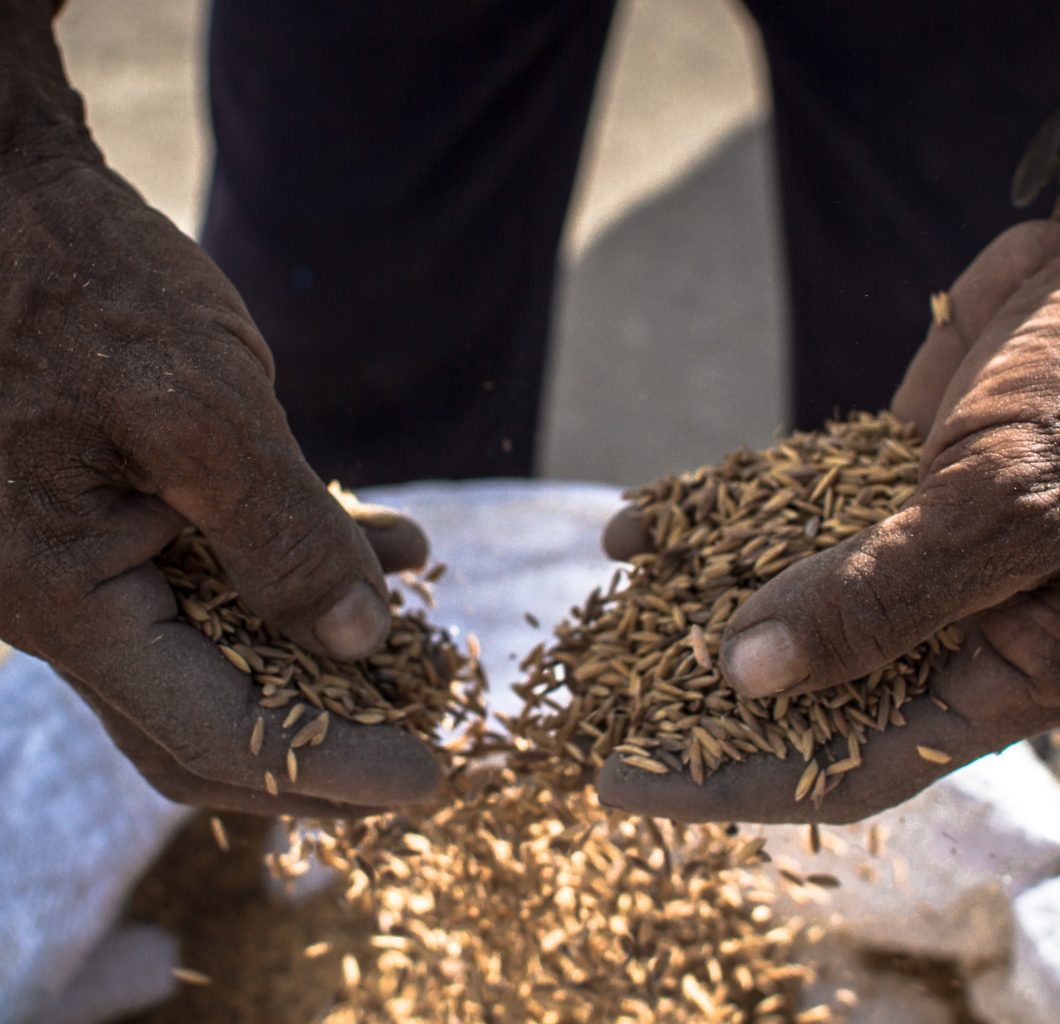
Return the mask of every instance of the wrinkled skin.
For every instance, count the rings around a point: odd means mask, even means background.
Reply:
[[[427,542],[416,524],[399,517],[388,528],[361,528],[352,523],[302,457],[274,395],[270,352],[232,286],[205,254],[107,168],[84,134],[64,132],[72,106],[66,95],[44,130],[22,147],[0,132],[0,527],[0,638],[53,664],[95,709],[118,744],[160,792],[182,802],[263,813],[344,816],[430,797],[440,774],[429,751],[404,732],[335,724],[325,744],[304,754],[296,787],[282,779],[279,798],[264,793],[263,770],[283,765],[282,711],[267,714],[266,745],[259,758],[249,755],[248,738],[259,709],[248,681],[197,631],[177,621],[174,596],[151,561],[185,523],[201,528],[249,606],[293,640],[341,658],[361,657],[383,643],[389,623],[383,572],[422,565]]]
[[[601,772],[598,788],[606,804],[688,820],[848,822],[895,805],[962,764],[1060,724],[1060,343],[1060,224],[1054,220],[1022,223],[993,241],[950,289],[954,321],[932,327],[892,402],[895,414],[916,422],[925,441],[918,493],[899,514],[829,550],[789,567],[752,596],[731,620],[722,641],[721,668],[736,688],[748,695],[809,692],[863,676],[912,647],[942,625],[960,620],[967,642],[933,680],[933,689],[952,709],[946,713],[929,702],[907,709],[908,726],[872,735],[863,762],[819,807],[792,799],[803,761],[760,757],[723,767],[699,787],[686,777],[650,776],[610,759]],[[610,523],[604,537],[608,554],[621,560],[646,547],[645,533],[628,509]],[[918,744],[943,750],[954,758],[946,767],[925,761],[915,752]]]

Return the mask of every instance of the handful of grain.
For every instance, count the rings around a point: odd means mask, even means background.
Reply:
[[[941,655],[960,646],[960,630],[950,625],[895,661],[854,683],[795,697],[742,699],[720,674],[717,657],[726,622],[754,590],[794,562],[833,545],[896,512],[915,493],[920,448],[913,428],[888,414],[855,413],[845,422],[831,422],[822,432],[796,433],[766,451],[735,451],[721,465],[659,480],[626,494],[648,524],[654,552],[635,556],[627,578],[619,571],[606,594],[596,590],[571,621],[558,626],[553,647],[538,646],[523,664],[530,674],[522,689],[526,707],[516,728],[538,747],[570,760],[600,766],[614,750],[632,767],[660,775],[685,771],[699,784],[722,763],[757,756],[800,757],[807,763],[794,795],[797,801],[809,796],[818,803],[861,763],[861,751],[872,733],[906,723],[901,709],[912,700],[930,700],[930,674]]]
[[[290,782],[297,782],[299,749],[324,743],[333,715],[361,725],[389,725],[413,734],[445,759],[449,748],[440,744],[441,734],[483,720],[485,680],[475,659],[462,656],[445,631],[429,625],[423,611],[403,611],[401,591],[391,591],[392,624],[384,649],[358,662],[340,662],[309,652],[278,634],[245,606],[200,532],[188,527],[156,560],[177,598],[181,619],[211,639],[229,662],[248,676],[248,683],[258,688],[258,705],[263,709],[246,740],[253,755],[260,753],[267,727],[290,731],[286,764],[263,772],[266,789],[278,793],[277,774],[285,773]],[[358,507],[352,496],[332,485],[332,493],[349,511]],[[422,581],[409,579],[412,588],[426,594]]]

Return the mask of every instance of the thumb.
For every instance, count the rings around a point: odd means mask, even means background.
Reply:
[[[1015,525],[999,508],[992,515],[990,503],[921,491],[917,501],[876,526],[789,567],[751,596],[729,622],[720,651],[722,671],[732,686],[748,697],[816,690],[861,678],[916,646],[941,627],[999,603],[1019,591],[1032,588],[1043,574],[1043,552],[1023,534],[1032,527]]]
[[[342,661],[365,657],[384,641],[391,624],[381,563],[366,538],[306,462],[291,433],[265,374],[247,353],[242,374],[232,373],[220,389],[195,403],[187,413],[176,409],[159,425],[143,429],[139,462],[151,488],[172,508],[202,531],[243,599],[266,622],[296,642]],[[241,362],[237,351],[221,369]],[[197,388],[212,387],[201,379],[195,381]],[[214,414],[204,418],[203,406]]]

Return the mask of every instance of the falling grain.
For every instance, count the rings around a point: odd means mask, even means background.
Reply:
[[[210,976],[202,972],[192,968],[180,966],[171,968],[171,975],[178,981],[182,983],[194,986],[207,986],[212,984],[213,980]]]
[[[210,826],[215,842],[222,852],[228,852],[230,848],[229,840],[225,828],[221,819],[216,816],[210,816]]]
[[[949,293],[945,291],[931,293],[930,300],[930,305],[932,317],[934,324],[940,326],[949,324],[952,320],[952,307]]]

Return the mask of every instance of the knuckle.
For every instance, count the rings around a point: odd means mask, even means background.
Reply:
[[[948,574],[966,575],[969,585],[987,587],[1003,583],[1015,591],[1027,578],[1038,579],[1060,569],[1060,424],[1041,422],[1010,425],[972,437],[938,459],[923,487],[923,504],[934,520],[946,526],[941,548]]]

